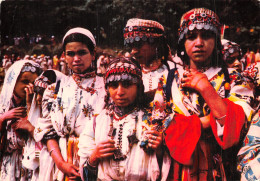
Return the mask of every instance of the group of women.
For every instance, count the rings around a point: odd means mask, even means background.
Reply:
[[[222,56],[222,47],[220,39],[220,30],[221,26],[218,16],[211,10],[204,8],[196,8],[189,11],[182,16],[180,23],[178,46],[179,57],[182,59],[183,65],[178,65],[173,62],[169,46],[164,35],[164,27],[156,21],[136,18],[129,19],[124,30],[124,44],[132,49],[130,54],[110,59],[106,72],[102,78],[96,74],[96,59],[95,52],[96,42],[92,34],[89,30],[79,27],[70,29],[63,38],[63,49],[66,61],[72,73],[69,77],[55,70],[48,70],[42,73],[39,67],[35,62],[27,60],[20,60],[13,64],[6,74],[4,83],[0,98],[1,160],[1,180],[41,180],[45,181],[58,180],[199,180],[234,180],[239,179],[250,180],[259,179],[259,169],[248,167],[251,160],[257,165],[251,152],[244,151],[250,147],[245,140],[254,111],[249,105],[254,95],[251,88],[238,71],[229,68]],[[240,148],[240,155],[240,173],[236,171],[237,154]],[[259,148],[255,145],[254,152],[256,159]],[[257,135],[253,141],[257,142]]]

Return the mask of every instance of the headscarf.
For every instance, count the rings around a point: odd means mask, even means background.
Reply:
[[[38,73],[39,75],[41,71],[41,70],[38,64],[33,61],[29,60],[20,60],[18,61],[17,61],[10,67],[6,73],[2,90],[0,96],[0,113],[3,113],[9,110],[10,105],[12,96],[13,96],[14,87],[15,87],[17,80],[21,72],[25,72],[29,71]]]
[[[77,28],[73,28],[68,31],[63,38],[63,42],[64,44],[64,40],[70,35],[76,33],[84,35],[88,37],[92,42],[95,48],[96,44],[96,42],[94,37],[92,33],[88,30],[80,27],[75,27]]]

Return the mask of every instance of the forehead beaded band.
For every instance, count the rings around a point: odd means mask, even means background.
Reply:
[[[131,59],[123,57],[119,58],[118,58],[112,61],[112,63],[108,66],[107,71],[105,75],[105,85],[107,86],[108,83],[118,81],[125,81],[127,80],[132,81],[135,83],[136,83],[141,80],[142,80],[142,73],[140,68],[131,61]]]
[[[179,38],[178,43],[181,41],[188,32],[189,31],[191,31],[195,29],[200,30],[204,29],[205,30],[213,31],[214,33],[219,35],[220,33],[221,25],[218,17],[216,13],[208,9],[204,8],[196,8],[189,11],[182,16],[180,23],[179,34]]]
[[[39,65],[33,65],[29,63],[25,63],[27,64],[24,64],[23,68],[21,69],[21,73],[26,72],[38,73],[39,75],[41,72],[41,70]]]

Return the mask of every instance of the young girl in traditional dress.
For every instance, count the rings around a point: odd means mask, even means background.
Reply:
[[[34,83],[34,94],[30,110],[28,114],[28,119],[30,122],[34,127],[37,125],[38,119],[42,117],[42,97],[44,92],[48,85],[52,84],[59,81],[64,78],[66,78],[66,75],[56,70],[46,70],[38,77],[36,79]],[[44,152],[48,152],[45,145],[44,145],[40,142],[36,142],[34,138],[35,137],[29,137],[29,138],[26,142],[23,152],[23,158],[22,163],[23,167],[31,171],[32,175],[32,177],[31,181],[34,181],[41,180],[39,177],[39,169],[40,161],[44,162],[43,163],[42,165],[46,162],[45,158],[41,156],[41,158],[40,159],[40,155],[44,155]],[[35,132],[37,132],[36,129]]]
[[[82,175],[85,180],[87,176],[97,172],[97,180],[156,180],[160,178],[164,181],[167,177],[168,171],[167,166],[162,169],[161,165],[162,159],[166,156],[164,155],[163,138],[162,133],[158,131],[153,127],[150,119],[149,112],[145,109],[145,105],[143,100],[144,96],[144,87],[142,81],[142,75],[141,68],[133,59],[121,57],[114,60],[109,64],[105,77],[105,84],[107,92],[105,109],[95,118],[87,122],[86,126],[79,139],[79,148],[80,164],[84,167]],[[142,140],[149,139],[148,147],[141,147]]]
[[[1,173],[0,180],[31,180],[31,173],[27,170],[22,167],[22,159],[23,153],[22,153],[25,142],[29,137],[33,137],[34,127],[27,119],[27,112],[30,110],[33,93],[33,84],[35,79],[40,75],[41,71],[39,67],[35,62],[27,60],[19,60],[12,65],[8,70],[6,74],[4,83],[2,91],[0,97],[0,119],[1,141],[1,150],[0,148],[1,156]]]

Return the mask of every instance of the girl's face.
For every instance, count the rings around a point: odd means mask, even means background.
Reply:
[[[68,64],[69,68],[71,68],[73,72],[78,73],[83,73],[90,67],[93,60],[95,60],[95,55],[92,55],[86,45],[80,42],[69,42],[71,43],[67,43],[65,49],[65,57],[66,61]]]
[[[156,60],[156,48],[155,46],[150,44],[147,42],[138,42],[138,44],[134,45],[133,45],[131,53],[132,54],[136,57],[137,60],[140,64],[148,66],[149,62],[152,62],[155,58]]]
[[[190,64],[199,64],[203,63],[208,64],[209,62],[207,61],[211,61],[210,58],[215,47],[215,35],[213,32],[209,31],[204,31],[192,30],[194,31],[189,31],[186,35],[186,39],[184,44],[186,52],[190,59]]]
[[[131,105],[135,100],[137,96],[137,85],[133,83],[130,81],[121,81],[117,82],[113,82],[109,83],[108,88],[109,94],[113,101],[117,106],[124,107]]]
[[[14,88],[14,93],[18,98],[25,99],[26,97],[26,93],[25,89],[29,84],[29,83],[33,84],[35,80],[38,76],[38,74],[36,73],[28,72],[24,72],[20,74],[18,79],[17,80],[16,84]]]

